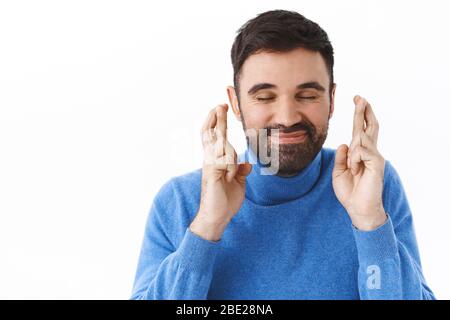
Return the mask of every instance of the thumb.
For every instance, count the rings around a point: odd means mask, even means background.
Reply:
[[[238,170],[236,175],[236,179],[242,184],[246,183],[245,182],[246,177],[249,175],[252,170],[252,166],[250,163],[246,162],[247,163],[240,163],[238,166]]]
[[[340,145],[336,151],[333,171],[333,175],[342,173],[343,172],[348,169],[347,166],[347,158],[348,146],[345,144],[341,145]]]

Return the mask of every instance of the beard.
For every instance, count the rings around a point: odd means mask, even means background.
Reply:
[[[294,176],[296,175],[311,163],[320,151],[327,137],[328,124],[323,132],[319,132],[315,135],[311,135],[307,134],[305,141],[300,143],[284,144],[273,144],[269,140],[270,152],[278,152],[279,162],[279,167],[277,175],[285,177]]]
[[[267,152],[268,157],[273,158],[274,153],[278,153],[278,168],[276,175],[283,177],[288,177],[296,175],[310,164],[321,150],[327,136],[329,124],[329,119],[325,126],[317,129],[313,124],[308,121],[303,121],[288,128],[282,125],[265,127],[267,134],[267,138],[260,141],[254,146],[250,146],[254,154],[256,154],[259,162],[262,153],[261,142],[264,146],[264,148]],[[272,129],[278,129],[280,133],[282,132],[289,133],[301,130],[305,131],[306,135],[305,140],[299,143],[286,143],[280,144],[276,142],[272,143],[271,134]]]

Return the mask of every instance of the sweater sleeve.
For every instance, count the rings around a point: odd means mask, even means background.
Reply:
[[[403,299],[426,300],[435,299],[434,294],[427,285],[423,275],[410,207],[400,177],[392,165],[386,160],[385,189],[383,195],[383,201],[388,217],[385,223],[377,229],[370,231],[361,231],[352,226],[357,248],[359,264],[358,275],[358,286],[361,299],[393,299],[398,300]]]
[[[167,183],[154,199],[147,221],[132,292],[131,299],[140,300],[150,300],[169,299],[173,300],[206,299],[213,275],[213,267],[220,243],[206,240],[195,234],[188,227],[184,227],[184,234],[176,248],[172,245],[174,229],[183,230],[173,225],[180,221],[181,212],[169,212],[173,210],[179,211],[182,206],[174,206],[175,197],[170,191],[170,183]]]

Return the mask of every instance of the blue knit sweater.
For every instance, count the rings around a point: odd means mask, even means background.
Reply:
[[[147,221],[131,299],[434,299],[434,295],[427,285],[423,276],[410,208],[399,176],[390,162],[386,160],[384,182],[383,203],[389,219],[374,231],[361,231],[352,226],[349,216],[336,197],[332,185],[332,173],[335,149],[322,148],[313,161],[295,177],[285,178],[272,175],[260,175],[260,165],[254,165],[251,174],[247,177],[246,197],[241,208],[228,225],[220,241],[212,242],[197,236],[188,229],[198,210],[201,187],[201,169],[170,179],[160,190],[154,199]],[[249,156],[247,151],[239,157]]]

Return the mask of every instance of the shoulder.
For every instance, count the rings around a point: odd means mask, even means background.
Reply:
[[[200,195],[201,183],[201,169],[197,169],[195,170],[181,175],[175,176],[166,181],[161,187],[154,198],[154,202],[158,205],[164,207],[169,206],[173,208],[177,203],[182,202],[191,202],[192,198],[195,198]]]
[[[148,223],[159,225],[161,229],[164,229],[168,236],[172,239],[175,244],[184,233],[186,228],[190,223],[197,213],[200,200],[201,184],[201,168],[196,170],[177,176],[172,177],[164,183],[154,197],[148,221]]]
[[[411,215],[411,211],[404,186],[397,169],[394,166],[391,161],[385,160],[384,182],[383,197],[383,202],[385,206],[385,210],[392,216],[394,220],[400,221],[407,216]]]

